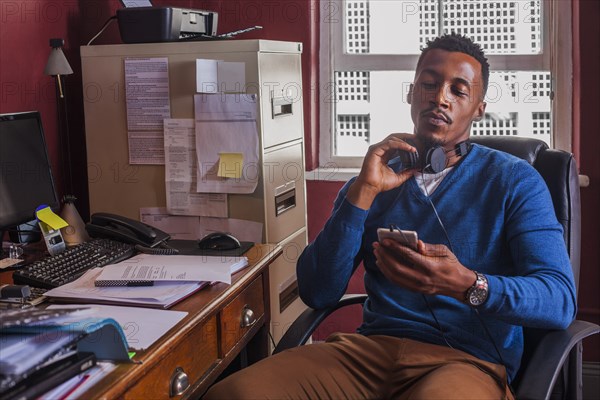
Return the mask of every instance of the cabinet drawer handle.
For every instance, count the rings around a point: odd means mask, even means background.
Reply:
[[[253,325],[257,322],[257,319],[252,309],[250,309],[246,304],[242,310],[240,327],[245,328],[250,327]]]
[[[171,378],[170,387],[170,397],[178,396],[182,394],[189,388],[190,384],[188,375],[184,371],[182,367],[177,367],[174,372]]]

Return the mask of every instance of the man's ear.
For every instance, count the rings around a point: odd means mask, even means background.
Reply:
[[[487,103],[482,101],[479,105],[474,116],[473,121],[477,122],[482,120],[485,114],[485,110],[487,105]]]
[[[414,85],[412,82],[409,87],[409,91],[406,98],[407,104],[412,104],[412,98]]]

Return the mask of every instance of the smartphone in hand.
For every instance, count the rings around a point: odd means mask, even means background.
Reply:
[[[378,228],[377,233],[378,235],[378,239],[380,242],[387,238],[394,240],[403,245],[411,248],[416,251],[417,249],[418,237],[416,231],[400,230],[397,229],[391,230],[388,228]]]

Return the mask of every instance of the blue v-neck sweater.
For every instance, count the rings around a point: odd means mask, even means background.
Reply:
[[[344,293],[355,266],[363,260],[365,269],[364,282],[369,298],[364,307],[363,320],[358,332],[366,335],[381,334],[407,338],[443,345],[444,341],[421,294],[409,291],[393,284],[378,270],[372,250],[377,228],[394,224],[403,229],[417,231],[420,239],[427,243],[448,245],[463,265],[486,275],[489,282],[489,297],[485,304],[479,307],[479,312],[492,338],[489,337],[472,308],[452,298],[444,296],[426,296],[450,344],[481,359],[497,363],[504,362],[511,380],[519,367],[523,346],[522,326],[561,329],[569,325],[576,313],[576,298],[573,276],[560,225],[555,217],[551,198],[542,177],[526,162],[511,155],[474,144],[470,152],[443,180],[430,197],[448,233],[449,243],[426,197],[412,178],[399,187],[378,195],[369,210],[359,209],[344,199],[352,179],[341,190],[335,202],[332,214],[315,241],[305,248],[296,265],[301,298],[310,307],[319,308],[335,304]],[[492,339],[502,355],[501,360],[492,343]]]

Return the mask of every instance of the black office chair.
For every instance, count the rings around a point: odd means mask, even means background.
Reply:
[[[524,328],[525,348],[520,369],[513,383],[517,399],[582,399],[582,339],[600,331],[600,327],[592,323],[576,320],[565,330],[545,330],[529,328]],[[581,223],[578,175],[573,155],[563,151],[549,149],[545,143],[537,139],[480,136],[471,138],[472,142],[503,151],[526,160],[535,167],[545,180],[552,197],[556,215],[564,230],[564,237],[570,257],[576,284],[578,288],[580,261],[580,238]],[[320,310],[308,309],[296,319],[274,350],[274,354],[285,349],[305,344],[322,321],[337,309],[354,304],[363,304],[367,297],[364,293],[356,295],[345,295],[336,306]]]

